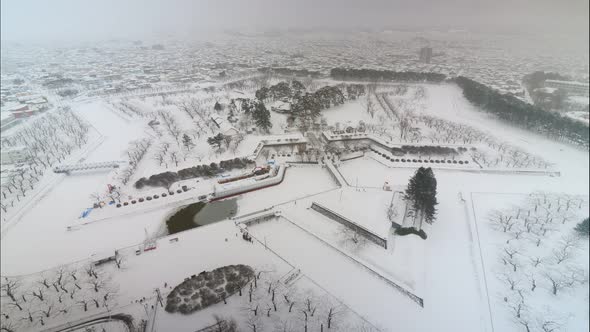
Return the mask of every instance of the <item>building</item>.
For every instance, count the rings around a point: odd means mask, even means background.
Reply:
[[[426,63],[430,63],[432,58],[433,50],[431,47],[424,47],[420,49],[420,62]]]
[[[211,119],[216,125],[218,128],[221,134],[225,136],[233,136],[239,134],[238,130],[233,127],[229,122],[218,116],[212,116]]]
[[[27,157],[26,148],[24,147],[15,147],[11,148],[2,148],[0,155],[0,163],[4,165],[7,164],[14,164],[19,163],[25,161]]]
[[[35,114],[35,111],[32,109],[27,105],[24,105],[18,104],[12,107],[8,107],[7,106],[6,111],[10,112],[16,119],[25,118],[31,116]]]
[[[0,115],[0,132],[2,132],[14,126],[20,122],[20,120],[15,117],[11,112],[1,112]]]
[[[40,112],[47,110],[49,108],[49,104],[47,100],[43,97],[38,97],[40,98],[33,99],[26,102],[26,103],[33,111]]]
[[[550,80],[546,80],[544,84],[545,88],[553,88],[562,90],[571,95],[576,95],[589,96],[589,84],[585,83],[570,81]]]

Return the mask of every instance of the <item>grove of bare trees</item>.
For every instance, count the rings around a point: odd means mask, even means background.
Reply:
[[[574,230],[579,215],[584,215],[588,205],[586,198],[572,195],[536,192],[530,194],[523,202],[506,209],[493,210],[489,215],[488,220],[500,239],[497,264],[494,271],[501,286],[498,292],[498,297],[512,317],[514,323],[527,331],[553,331],[565,324],[566,302],[580,290],[588,286],[588,268],[581,258],[581,237]]]

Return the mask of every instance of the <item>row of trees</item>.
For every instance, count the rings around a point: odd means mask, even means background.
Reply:
[[[529,104],[511,95],[506,94],[502,94],[487,86],[465,77],[458,77],[455,81],[463,90],[463,95],[471,102],[480,107],[485,111],[493,114],[499,118],[533,131],[539,132],[548,136],[588,148],[590,146],[588,126],[580,122],[567,117],[563,116],[558,113],[544,110],[540,108]]]
[[[2,314],[0,330],[7,332],[25,330],[43,330],[43,326],[70,320],[83,314],[95,311],[111,310],[117,305],[118,287],[112,280],[111,273],[98,269],[92,262],[85,265],[76,267],[72,266],[58,268],[28,277],[3,277],[0,282],[1,286],[1,302]],[[115,263],[118,268],[123,268],[124,260],[122,256],[115,257]]]
[[[451,147],[431,146],[417,146],[405,145],[400,148],[394,147],[390,150],[395,155],[403,155],[407,154],[418,155],[458,155],[458,149],[463,152],[467,150],[464,148],[460,147],[457,149]]]
[[[344,80],[384,81],[420,82],[441,82],[447,78],[444,74],[425,72],[411,72],[413,71],[398,72],[386,70],[360,69],[353,69],[335,68],[331,70],[330,75],[333,79]]]
[[[420,115],[416,120],[425,124],[427,128],[434,130],[427,137],[433,143],[437,143],[441,142],[454,144],[459,143],[468,144],[481,143],[493,150],[493,154],[486,153],[483,149],[474,150],[470,151],[471,156],[475,162],[482,166],[491,167],[526,168],[537,168],[546,169],[551,165],[538,156],[533,155],[506,142],[499,141],[494,137],[487,133],[472,127],[438,118],[426,115]]]
[[[72,153],[87,143],[89,125],[67,107],[33,120],[20,128],[15,134],[8,136],[3,136],[0,142],[2,149],[13,148],[22,148],[26,155],[20,166],[8,173],[6,180],[2,184],[1,191],[2,199],[0,205],[2,211],[6,213],[25,197],[28,192],[34,189],[36,185],[49,168],[64,161]]]
[[[540,157],[529,153],[506,142],[500,141],[488,133],[473,127],[464,124],[452,122],[438,117],[420,113],[421,104],[419,101],[424,98],[425,92],[423,88],[414,90],[413,97],[414,101],[410,103],[401,98],[393,99],[398,91],[393,92],[384,92],[375,94],[375,99],[392,121],[393,127],[388,127],[384,125],[367,125],[365,130],[391,140],[397,139],[401,141],[416,143],[427,141],[433,144],[481,144],[485,146],[469,152],[474,161],[482,167],[531,168],[548,169],[551,165]],[[399,89],[399,93],[403,93],[405,89],[402,84]],[[395,133],[400,133],[396,138]]]
[[[125,169],[121,171],[120,177],[120,181],[125,185],[127,184],[135,172],[138,166],[139,162],[143,159],[152,143],[151,139],[142,139],[130,143],[130,147],[127,152],[129,160],[129,165]]]
[[[136,116],[143,117],[147,114],[140,108],[127,100],[124,100],[120,102],[115,104],[114,103],[115,108],[127,115],[127,116],[132,117]]]
[[[175,182],[188,179],[200,177],[209,177],[233,169],[242,169],[253,165],[254,162],[246,158],[236,158],[232,159],[224,160],[218,164],[214,162],[208,165],[200,165],[182,169],[177,172],[165,172],[152,175],[148,178],[142,177],[135,183],[135,187],[139,189],[143,188],[145,186],[163,187],[168,188]]]
[[[321,73],[317,71],[310,71],[306,69],[296,69],[277,67],[264,67],[256,69],[260,72],[267,74],[273,74],[290,76],[311,77],[315,78],[320,77]]]
[[[255,91],[255,95],[257,99],[264,102],[268,101],[284,99],[291,99],[300,97],[304,93],[306,89],[304,85],[300,82],[296,80],[292,80],[290,83],[285,81],[283,81],[269,87],[263,87]]]

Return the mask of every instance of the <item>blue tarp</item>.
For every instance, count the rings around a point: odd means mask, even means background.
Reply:
[[[89,214],[93,209],[94,208],[89,208],[87,209],[82,213],[81,218],[84,218],[88,216]]]

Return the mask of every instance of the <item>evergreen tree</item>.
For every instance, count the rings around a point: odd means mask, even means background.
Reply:
[[[252,100],[250,99],[247,99],[243,100],[241,105],[242,111],[246,114],[250,114],[254,107],[254,104]]]
[[[267,87],[262,87],[255,92],[255,96],[258,100],[263,101],[267,99],[268,98],[269,90]]]
[[[235,100],[233,99],[232,98],[228,106],[230,113],[230,114],[234,114],[235,111],[237,111],[237,107],[235,103]]]
[[[212,145],[210,146],[214,146],[218,149],[220,149],[221,145],[221,144],[224,140],[224,135],[220,133],[215,136],[211,137],[210,136],[207,140],[208,144]]]
[[[218,102],[216,102],[214,106],[214,110],[219,111],[221,111],[223,109],[222,105]]]
[[[575,231],[577,231],[580,235],[588,237],[589,235],[590,237],[590,231],[589,218],[587,218],[581,222],[575,227]]]
[[[253,114],[252,114],[257,127],[264,131],[268,132],[269,128],[273,127],[270,121],[270,113],[267,109],[262,101],[260,101],[255,105]]]
[[[191,138],[185,133],[182,140],[183,141],[183,145],[190,151],[190,150],[194,145]]]
[[[292,112],[300,116],[304,115],[308,115],[314,118],[320,115],[321,108],[316,98],[315,94],[306,93],[306,94],[297,99],[291,106]]]
[[[424,174],[424,180],[423,190],[421,191],[423,203],[425,219],[427,223],[431,224],[434,220],[436,212],[435,206],[438,204],[436,196],[437,192],[437,182],[433,172],[431,168],[427,168]]]
[[[432,223],[436,213],[436,209],[435,207],[438,203],[436,197],[436,193],[437,183],[431,168],[420,167],[416,172],[409,182],[405,192],[404,198],[412,203],[413,209],[418,213],[422,214],[422,218],[428,223]]]
[[[272,98],[276,99],[289,98],[292,96],[292,93],[290,85],[286,82],[281,82],[277,84],[272,86],[271,86],[269,90],[269,94]]]
[[[306,89],[304,85],[299,81],[295,80],[294,79],[291,83],[291,88],[293,92],[293,98],[299,98],[303,93]]]

